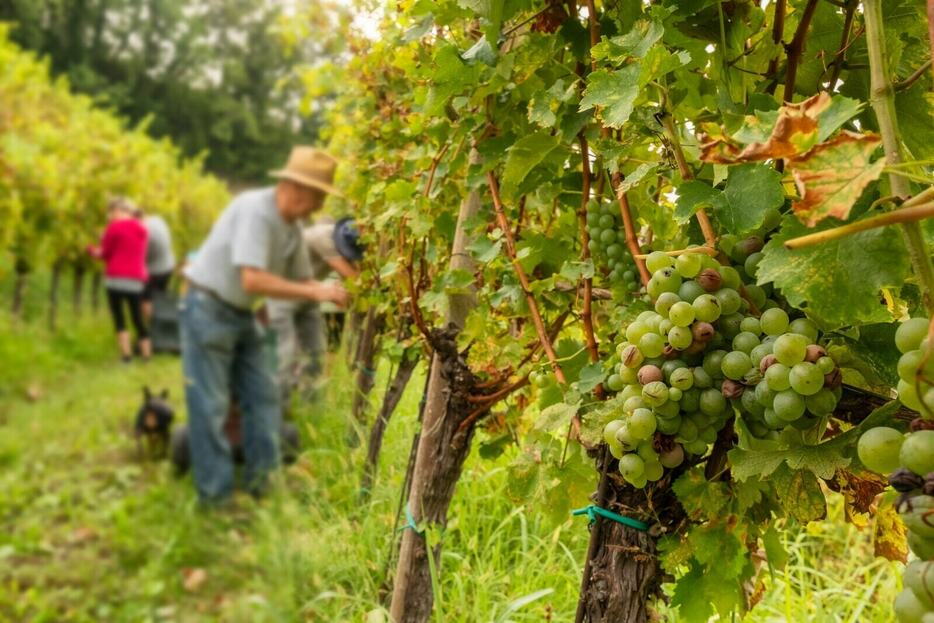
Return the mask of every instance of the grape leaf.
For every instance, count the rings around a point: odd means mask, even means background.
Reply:
[[[629,118],[633,110],[633,106],[639,91],[639,82],[640,68],[639,64],[633,64],[616,71],[598,70],[591,73],[579,109],[582,112],[596,107],[605,125],[615,128],[621,127]]]
[[[792,470],[786,466],[782,466],[775,471],[770,480],[774,486],[782,507],[789,515],[803,524],[821,519],[826,516],[826,501],[817,479],[811,472],[804,470]]]
[[[763,225],[765,216],[768,212],[782,206],[785,196],[781,183],[781,175],[772,168],[763,164],[744,164],[730,168],[724,192],[713,203],[714,213],[719,223],[730,233],[739,234],[749,233]]]
[[[691,180],[682,184],[677,189],[678,198],[674,212],[674,218],[681,223],[688,221],[699,209],[710,206],[719,198],[721,192],[703,181]]]
[[[798,446],[784,450],[764,451],[753,451],[736,448],[729,452],[733,476],[741,481],[753,476],[765,478],[771,475],[784,463],[794,470],[806,469],[821,479],[831,479],[837,470],[848,466],[851,460],[842,455],[844,445],[838,437],[822,444]]]
[[[718,481],[708,481],[704,475],[703,469],[695,468],[685,473],[676,480],[672,487],[686,512],[692,518],[706,519],[721,516],[729,509],[730,500],[726,490],[724,484]]]
[[[753,142],[743,148],[735,142],[735,137],[722,136],[703,142],[701,146],[701,160],[714,163],[729,164],[787,157],[807,152],[816,144],[818,137],[818,116],[830,107],[831,97],[825,92],[821,92],[801,102],[782,106],[777,113],[760,113],[764,119],[771,119],[774,115],[775,123],[767,140],[763,142]],[[752,123],[757,126],[761,124],[761,120],[753,118]],[[750,131],[750,135],[759,135],[761,130]]]
[[[829,330],[863,323],[892,321],[892,315],[879,300],[880,290],[885,287],[901,287],[909,275],[909,263],[902,239],[894,228],[882,228],[865,231],[836,240],[791,251],[782,246],[786,240],[812,232],[794,218],[786,217],[779,232],[775,234],[766,246],[757,273],[759,285],[772,281],[793,306],[807,310],[808,314],[824,323]],[[816,229],[825,229],[829,226],[824,223]]]
[[[603,40],[592,48],[592,57],[596,60],[608,60],[619,63],[631,57],[643,57],[661,38],[664,33],[663,25],[655,21],[639,20],[629,32],[623,35]]]
[[[534,424],[534,428],[541,431],[550,432],[566,427],[577,412],[579,408],[578,404],[568,404],[564,402],[560,402],[543,409],[540,414],[535,420]]]
[[[502,180],[504,195],[509,195],[526,177],[533,168],[544,160],[552,151],[558,147],[559,138],[543,131],[529,135],[518,140],[509,148]]]
[[[878,178],[884,166],[883,158],[870,163],[870,156],[882,142],[876,134],[856,134],[844,131],[831,141],[819,145],[805,155],[794,158],[788,162],[801,198],[792,205],[793,210],[798,217],[810,227],[829,216],[845,220],[867,185]]]
[[[874,554],[885,558],[889,560],[906,562],[908,551],[906,540],[907,535],[905,526],[894,507],[891,498],[885,500],[877,507],[874,517],[873,536]]]
[[[783,544],[779,533],[774,526],[770,526],[762,536],[762,540],[770,570],[779,569],[783,569],[787,563],[789,557],[788,553]]]

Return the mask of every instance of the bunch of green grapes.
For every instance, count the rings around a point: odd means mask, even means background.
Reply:
[[[866,468],[884,474],[891,474],[888,481],[901,495],[898,502],[898,510],[908,530],[908,545],[917,558],[905,568],[904,589],[895,600],[895,612],[900,623],[934,623],[934,425],[931,407],[934,403],[930,372],[934,367],[925,360],[929,319],[915,318],[901,324],[895,333],[895,343],[902,355],[898,364],[899,381],[898,385],[899,401],[922,415],[912,423],[912,432],[906,434],[889,427],[873,427],[862,434],[857,445],[858,456]]]
[[[625,330],[625,340],[616,346],[620,363],[606,381],[606,388],[617,393],[622,404],[620,417],[605,425],[604,436],[624,478],[637,488],[662,477],[664,467],[674,468],[688,455],[704,456],[729,418],[738,412],[754,436],[775,438],[784,427],[808,428],[833,411],[839,398],[840,370],[818,343],[819,331],[806,317],[793,320],[769,297],[769,290],[753,284],[762,244],[760,238],[736,242],[746,250],[741,266],[723,266],[706,254],[690,252],[674,258],[657,251],[647,257],[647,268],[653,273],[646,290],[655,303],[654,309],[643,312]],[[759,318],[752,311],[764,310]]]
[[[619,221],[620,217],[612,204],[592,201],[587,206],[587,227],[589,239],[589,249],[598,273],[604,275],[607,281],[607,285],[626,298],[639,289],[637,281],[637,269],[625,243],[625,231]]]

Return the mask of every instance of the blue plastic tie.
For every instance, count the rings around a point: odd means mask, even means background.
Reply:
[[[408,502],[406,503],[405,508],[406,525],[402,526],[399,530],[402,531],[407,529],[411,529],[414,532],[420,536],[424,534],[424,530],[420,530],[410,510]]]
[[[571,511],[573,516],[580,516],[584,515],[588,516],[590,526],[596,521],[598,515],[605,518],[622,524],[637,530],[645,532],[649,530],[649,526],[645,523],[629,517],[621,515],[595,505],[589,505],[589,506]]]

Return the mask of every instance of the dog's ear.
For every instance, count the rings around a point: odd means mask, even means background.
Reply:
[[[144,386],[143,387],[144,400],[147,402],[151,399],[152,395],[150,389],[148,385]]]
[[[163,400],[167,400],[169,396],[169,390],[170,389],[166,388],[161,392],[160,397]]]

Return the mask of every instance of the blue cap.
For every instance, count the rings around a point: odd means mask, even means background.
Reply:
[[[337,250],[343,258],[351,262],[356,262],[362,260],[364,248],[359,241],[359,233],[355,226],[355,220],[351,217],[346,217],[337,221],[334,228],[333,239]]]

